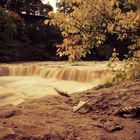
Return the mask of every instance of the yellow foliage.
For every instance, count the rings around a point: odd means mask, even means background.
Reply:
[[[57,46],[58,50],[58,55],[61,56],[65,55],[69,56],[70,59],[78,59],[86,54],[92,48],[101,46],[107,39],[107,35],[109,34],[114,35],[116,36],[118,40],[124,40],[129,38],[132,42],[136,42],[134,40],[138,37],[137,32],[140,28],[140,15],[139,4],[138,0],[126,0],[122,1],[118,0],[64,0],[65,5],[67,5],[66,10],[64,6],[64,12],[48,13],[52,17],[51,24],[58,26],[62,32],[62,36],[66,39],[67,39],[67,44],[65,41]],[[133,10],[133,6],[138,8],[137,9]],[[128,6],[131,9],[126,10]]]
[[[118,83],[122,81],[135,79],[139,78],[140,80],[140,56],[135,54],[134,52],[134,55],[131,57],[126,56],[128,57],[122,61],[119,60],[117,56],[118,56],[118,55],[115,51],[110,59],[108,66],[109,66],[109,70],[113,73],[114,73],[115,76],[113,80],[114,83]]]

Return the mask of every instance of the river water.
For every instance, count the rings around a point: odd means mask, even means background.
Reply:
[[[12,104],[16,105],[26,100],[40,98],[45,96],[54,95],[58,95],[58,93],[53,88],[57,88],[68,93],[69,94],[71,94],[78,91],[82,91],[100,85],[98,84],[103,84],[111,81],[112,77],[110,73],[106,71],[107,67],[107,62],[83,62],[71,63],[71,64],[67,62],[31,62],[33,63],[29,63],[7,64],[0,64],[0,106],[8,104]]]

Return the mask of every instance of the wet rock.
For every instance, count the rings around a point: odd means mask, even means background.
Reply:
[[[116,123],[112,123],[108,122],[110,123],[106,123],[104,127],[105,130],[109,132],[113,132],[116,131],[124,129],[122,128],[124,127],[120,124]]]
[[[120,124],[115,122],[109,121],[105,122],[107,121],[100,121],[102,120],[94,122],[94,126],[96,126],[96,127],[105,129],[107,132],[112,132],[116,131],[124,129],[122,128],[124,127]]]
[[[0,140],[15,140],[15,133],[12,129],[8,128],[7,128],[0,126]]]
[[[0,118],[9,118],[15,115],[16,115],[20,114],[20,110],[4,110],[0,111]]]
[[[77,106],[74,106],[73,109],[74,112],[77,112],[81,114],[85,114],[91,111],[92,110],[92,106],[85,101],[80,101]]]
[[[85,114],[91,111],[92,110],[92,106],[88,104],[85,104],[83,107],[78,110],[78,113],[83,114]]]
[[[94,122],[93,125],[99,128],[104,128],[104,123],[100,121],[96,121],[98,122]]]
[[[63,140],[64,138],[65,137],[58,135],[60,134],[46,134],[46,136],[45,134],[41,140]]]

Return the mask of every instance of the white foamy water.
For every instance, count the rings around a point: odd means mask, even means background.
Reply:
[[[106,72],[106,63],[84,63],[86,62],[80,63],[70,64],[65,62],[57,63],[48,62],[46,63],[33,63],[11,64],[6,64],[0,65],[0,105],[13,104],[15,105],[25,101],[26,100],[39,98],[50,95],[58,95],[58,93],[53,89],[56,88],[65,91],[69,94],[79,91],[82,91],[110,81],[111,79],[111,74]]]

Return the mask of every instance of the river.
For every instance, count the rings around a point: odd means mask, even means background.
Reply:
[[[106,72],[107,66],[107,62],[79,62],[75,63],[61,62],[33,62],[31,63],[27,63],[5,64],[0,64],[0,106],[10,104],[16,105],[26,100],[40,98],[45,96],[54,95],[58,95],[58,93],[53,88],[57,88],[70,94],[88,89],[92,88],[99,85],[99,84],[103,84],[107,82],[111,82],[112,76],[107,70]]]

